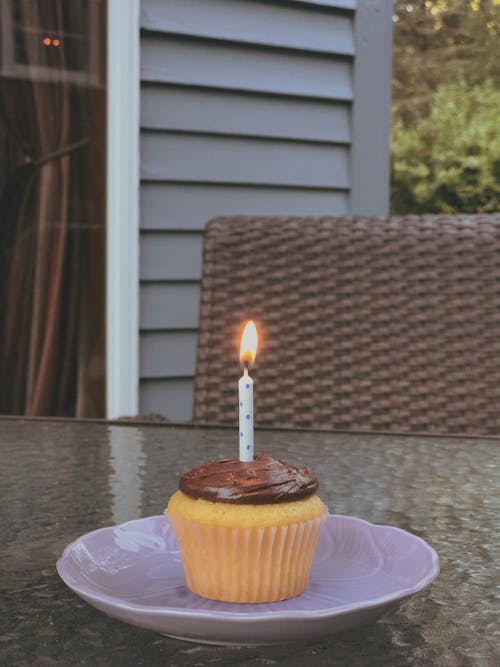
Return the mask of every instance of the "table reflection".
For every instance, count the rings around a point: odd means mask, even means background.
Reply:
[[[141,516],[143,480],[143,474],[146,458],[143,448],[144,437],[142,432],[136,427],[123,428],[118,426],[109,426],[110,463],[109,486],[112,497],[112,517],[113,523],[118,524]]]

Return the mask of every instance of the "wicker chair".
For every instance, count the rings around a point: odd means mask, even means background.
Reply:
[[[193,421],[202,424],[237,424],[238,337],[244,320],[253,317],[260,329],[262,341],[252,375],[255,380],[255,425],[373,431],[500,434],[500,214],[390,217],[386,218],[219,218],[211,221],[206,228]]]

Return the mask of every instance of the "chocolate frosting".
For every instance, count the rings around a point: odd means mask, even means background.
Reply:
[[[182,475],[179,485],[181,491],[192,498],[229,503],[250,504],[262,504],[286,502],[305,498],[314,494],[319,486],[314,474],[309,467],[299,468],[266,454],[260,454],[250,462],[242,462],[238,459],[225,459],[201,465]]]

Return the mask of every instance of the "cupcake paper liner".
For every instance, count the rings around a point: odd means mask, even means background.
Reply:
[[[253,603],[278,601],[297,596],[306,590],[313,556],[320,530],[325,520],[326,514],[304,522],[266,528],[235,528],[200,524],[185,518],[167,514],[179,543],[187,584],[191,591],[206,598],[223,601]]]

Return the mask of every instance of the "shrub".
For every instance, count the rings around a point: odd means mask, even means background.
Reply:
[[[500,210],[500,137],[499,124],[500,92],[490,80],[470,88],[462,81],[440,86],[434,96],[430,114],[412,126],[406,126],[400,118],[393,118],[391,157],[391,209],[393,213],[454,212],[488,212]]]

